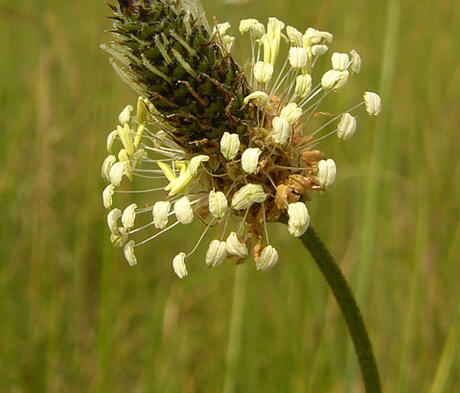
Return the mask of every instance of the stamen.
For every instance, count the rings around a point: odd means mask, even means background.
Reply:
[[[242,222],[241,222],[237,232],[240,233],[241,230],[246,221],[247,216],[249,212],[250,208],[249,207],[246,211],[244,216]]]
[[[162,174],[164,173],[160,170],[156,169],[143,169],[137,168],[133,171],[136,172],[140,173],[155,174]],[[165,178],[165,176],[161,176],[163,177],[158,177],[161,178]],[[157,163],[156,160],[155,163]]]
[[[320,141],[334,134],[339,130],[337,128],[332,131],[321,137],[315,140],[314,143],[311,144],[310,147],[313,147],[317,145]]]
[[[251,46],[251,66],[253,67],[255,63],[255,45],[252,30],[250,34]],[[254,76],[253,77],[253,72],[250,72],[250,85],[252,85]]]
[[[179,224],[181,222],[177,221],[176,222],[163,230],[152,236],[140,242],[135,244],[134,247],[136,248],[145,244],[152,240],[153,240],[162,234],[168,231]]]
[[[165,179],[165,177],[150,176],[137,173],[134,173],[134,176],[147,179],[154,180]]]
[[[348,112],[349,113],[353,111],[364,104],[364,101],[362,101],[362,102],[354,106],[349,109],[344,111],[338,115],[333,118],[322,126],[313,132],[310,136],[313,136],[317,134],[322,130],[342,116],[343,114]]]
[[[177,154],[182,153],[183,155],[183,152],[177,150],[164,148],[153,148],[142,143],[142,147],[147,150],[150,151],[158,153],[166,156],[173,157],[171,154],[173,153]]]
[[[306,99],[299,104],[299,107],[303,108],[304,106],[321,92],[323,91],[322,87],[321,87],[313,93],[309,95]]]
[[[294,69],[290,69],[284,76],[280,82],[275,86],[274,86],[270,95],[271,95],[278,90],[286,79],[288,77],[298,73],[298,70]]]
[[[208,170],[205,166],[205,165],[200,166],[203,168],[203,169],[209,176],[218,178],[222,178],[228,176],[228,174],[227,173],[221,174],[214,174],[209,171]]]
[[[212,220],[206,227],[194,247],[190,252],[190,253],[186,255],[186,258],[190,257],[197,249],[200,244],[204,238],[209,229],[215,222],[215,220]]]
[[[147,163],[157,164],[159,162],[171,162],[175,160],[174,158],[172,159],[152,159],[148,157],[144,157],[143,159],[142,157],[142,162]],[[164,173],[160,170],[158,170],[158,173]]]
[[[276,165],[277,168],[289,170],[297,170],[302,171],[307,170],[310,168],[294,167],[284,166]]]
[[[273,89],[271,91],[269,95],[273,95],[274,91],[276,91],[274,87],[278,84],[279,80],[281,77],[288,63],[288,57],[286,57],[285,61],[273,85]],[[268,85],[267,87],[269,87]]]
[[[234,181],[232,185],[228,191],[226,195],[226,199],[227,197],[228,199],[229,195],[236,184],[236,181]]]
[[[206,198],[199,198],[195,200],[190,202],[190,205],[193,206],[204,200]],[[179,195],[174,198],[171,198],[170,201],[172,204],[183,196],[184,195]],[[172,211],[168,213],[168,217],[175,215],[175,213],[176,212]]]
[[[267,172],[267,177],[272,185],[275,191],[277,188],[277,186],[276,185],[269,174]],[[297,169],[296,167],[295,169]]]
[[[126,194],[131,194],[146,193],[162,191],[164,191],[164,187],[160,188],[158,188],[139,190],[128,190],[130,191],[122,190],[115,190],[115,193]]]
[[[305,123],[310,122],[308,121],[312,118],[313,114],[319,106],[324,99],[329,95],[331,91],[328,91],[324,93],[324,94],[316,103],[312,105],[304,111],[304,115],[310,112],[311,112],[308,117],[305,121]]]
[[[305,103],[305,101],[309,99],[312,95],[313,94],[315,94],[317,89],[320,87],[321,87],[321,83],[319,83],[313,87],[306,97],[304,97],[298,105],[301,106]]]
[[[226,216],[222,233],[220,239],[222,241],[224,239],[227,228],[229,221],[230,215],[230,211],[229,209],[226,215]]]
[[[138,232],[151,226],[155,224],[154,223],[153,221],[140,227],[132,230],[128,232],[128,235],[131,235]]]
[[[271,243],[269,241],[267,225],[266,221],[265,204],[262,204],[263,213],[263,217],[264,227],[266,239],[267,244]]]

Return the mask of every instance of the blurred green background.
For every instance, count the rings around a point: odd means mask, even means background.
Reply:
[[[177,252],[191,248],[201,224],[171,233],[141,250],[137,267],[131,269],[109,242],[101,199],[100,165],[105,156],[105,136],[115,125],[118,111],[137,97],[115,76],[99,43],[109,40],[108,9],[104,1],[0,0],[0,392],[227,392],[362,392],[360,377],[343,319],[326,284],[298,241],[288,236],[280,225],[269,228],[274,245],[280,249],[281,263],[267,274],[257,274],[252,263],[236,268],[230,261],[216,269],[204,268],[204,244],[189,263],[189,276],[180,282],[171,272],[171,259]],[[275,16],[302,30],[309,26],[333,32],[335,39],[330,51],[357,49],[363,57],[363,70],[327,110],[333,110],[358,101],[363,90],[377,90],[384,99],[383,114],[375,121],[361,115],[358,134],[349,142],[339,144],[334,137],[322,143],[322,150],[335,159],[340,170],[337,183],[326,196],[315,196],[309,206],[314,226],[333,251],[357,295],[373,341],[386,393],[460,392],[460,323],[459,130],[459,3],[452,0],[386,1],[206,0],[208,15],[233,22],[238,60],[244,59],[247,41],[237,36],[237,22],[242,18]]]

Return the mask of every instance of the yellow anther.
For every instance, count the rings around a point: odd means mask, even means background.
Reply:
[[[145,128],[145,127],[143,123],[138,126],[134,141],[134,148],[137,150],[141,142]]]
[[[193,177],[188,169],[185,172],[180,175],[177,179],[168,184],[168,186],[164,189],[169,192],[169,196],[173,196],[184,190],[189,184]]]
[[[163,172],[167,179],[171,182],[175,180],[176,178],[176,176],[174,172],[171,167],[167,164],[163,162],[160,161],[156,163],[158,164],[158,165]]]

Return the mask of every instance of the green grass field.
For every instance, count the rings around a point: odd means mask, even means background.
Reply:
[[[171,272],[171,258],[185,247],[190,249],[201,224],[175,231],[142,249],[137,267],[130,268],[119,251],[110,245],[101,198],[100,165],[105,156],[105,136],[115,125],[118,111],[137,97],[116,77],[98,44],[109,40],[108,6],[97,0],[0,0],[0,393],[134,392],[191,393],[363,392],[358,367],[342,316],[324,280],[302,246],[277,223],[270,228],[274,244],[280,251],[280,264],[268,273],[257,274],[251,262],[237,268],[229,262],[214,270],[204,267],[204,245],[189,263],[189,276],[180,282]],[[460,73],[458,3],[452,0],[384,1],[257,0],[225,2],[206,0],[207,14],[233,23],[238,49],[246,46],[236,31],[241,18],[275,16],[300,29],[312,26],[335,33],[332,50],[357,48],[363,58],[363,72],[330,104],[338,107],[358,101],[363,90],[378,90],[384,101],[383,113],[376,121],[362,115],[356,137],[343,144],[330,137],[321,148],[336,160],[339,170],[338,181],[326,196],[315,195],[309,206],[313,224],[335,255],[356,293],[376,351],[385,393],[452,393],[460,391],[460,213],[459,108]],[[248,53],[243,50],[235,54],[241,62]]]

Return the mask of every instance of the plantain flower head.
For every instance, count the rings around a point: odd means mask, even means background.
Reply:
[[[130,266],[138,264],[137,248],[152,242],[180,225],[193,227],[198,234],[195,246],[189,251],[175,250],[171,270],[181,279],[189,274],[186,262],[212,232],[202,263],[209,267],[216,267],[228,260],[243,264],[252,255],[257,271],[267,271],[277,264],[280,254],[269,242],[269,222],[288,222],[287,232],[294,237],[301,237],[310,226],[309,194],[326,192],[334,183],[337,173],[336,162],[317,149],[320,141],[335,133],[339,141],[351,139],[357,128],[357,112],[363,105],[370,116],[377,116],[381,110],[381,99],[375,92],[364,93],[362,102],[340,110],[325,107],[326,97],[339,93],[361,69],[361,56],[356,52],[333,52],[330,59],[331,69],[323,74],[317,72],[316,65],[332,44],[332,33],[310,27],[302,31],[271,16],[266,25],[255,19],[243,19],[237,28],[242,37],[232,37],[233,26],[226,22],[210,27],[198,0],[177,1],[167,0],[119,0],[113,7],[113,42],[102,47],[111,55],[112,66],[121,78],[139,94],[138,102],[125,106],[117,115],[105,142],[108,153],[100,171],[106,183],[102,192],[102,204],[108,209],[107,220],[111,242],[121,249]],[[233,58],[229,50],[247,39],[250,44],[251,56],[243,69]],[[316,129],[310,121],[313,117],[323,123]]]

